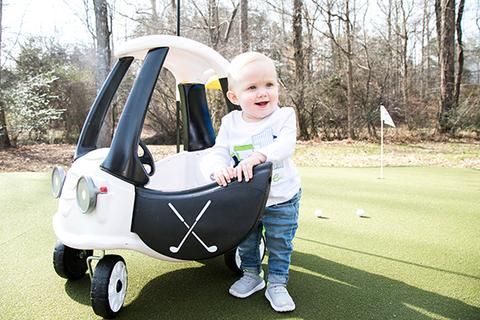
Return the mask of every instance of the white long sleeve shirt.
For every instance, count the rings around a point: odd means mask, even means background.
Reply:
[[[248,122],[242,119],[242,111],[233,111],[223,117],[215,144],[203,160],[201,165],[203,173],[208,176],[219,169],[234,165],[234,157],[239,161],[247,158],[254,152],[260,152],[266,156],[266,160],[273,163],[272,183],[266,206],[270,206],[290,200],[300,190],[300,178],[292,159],[296,142],[296,118],[294,109],[290,107],[277,107],[272,114],[258,122]]]

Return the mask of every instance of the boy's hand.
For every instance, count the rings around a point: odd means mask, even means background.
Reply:
[[[253,167],[266,161],[266,156],[261,153],[257,152],[253,152],[248,158],[241,161],[234,170],[235,170],[235,177],[236,175],[238,181],[241,182],[242,180],[242,175],[244,178],[245,182],[248,182],[253,176]]]
[[[234,168],[230,167],[226,167],[217,171],[212,174],[212,178],[216,181],[218,185],[225,187],[227,186],[227,184],[231,182],[231,179],[235,177],[235,173]]]

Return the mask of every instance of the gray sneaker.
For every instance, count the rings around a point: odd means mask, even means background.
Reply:
[[[265,290],[265,295],[274,310],[278,312],[284,312],[293,311],[295,308],[295,304],[293,300],[286,289],[286,285],[280,284],[268,284],[266,292]]]
[[[229,290],[229,293],[234,296],[240,298],[245,298],[262,289],[265,287],[265,282],[260,276],[253,273],[249,273],[245,272],[243,276],[232,285]]]

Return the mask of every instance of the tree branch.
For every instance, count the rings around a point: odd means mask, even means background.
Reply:
[[[235,6],[234,4],[234,8],[231,15],[230,19],[229,19],[226,32],[225,31],[224,42],[225,42],[228,40],[233,23],[234,20],[238,10],[240,3],[239,1]],[[233,2],[232,3],[233,5]]]

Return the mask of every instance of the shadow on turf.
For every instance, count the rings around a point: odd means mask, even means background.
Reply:
[[[91,305],[90,298],[90,287],[91,283],[90,278],[87,273],[83,278],[73,281],[65,281],[65,291],[69,296],[71,298],[77,302],[86,305]]]
[[[292,258],[295,265],[311,271],[320,275],[316,276],[301,272],[293,272],[291,276],[291,288],[298,302],[298,316],[307,319],[426,319],[479,319],[480,309],[458,300],[420,289],[390,278],[367,272],[324,259],[315,255],[295,252]],[[317,310],[316,317],[310,317],[310,310],[313,306]]]
[[[476,280],[480,280],[480,277],[469,274],[462,273],[430,266],[416,263],[395,258],[380,255],[358,250],[335,245],[315,240],[308,239],[300,237],[295,237],[298,239],[309,242],[337,249],[345,250],[345,251],[357,253],[369,256],[383,259],[410,265],[422,268],[427,269],[443,272],[469,278]]]
[[[265,299],[262,291],[246,299],[235,299],[228,294],[228,288],[235,278],[219,260],[197,268],[182,269],[160,275],[146,284],[135,298],[125,306],[117,318],[122,319],[279,319],[287,318],[314,319],[421,319],[443,318],[456,319],[478,319],[480,309],[466,304],[461,301],[416,288],[399,281],[350,267],[309,254],[295,252],[292,258],[295,266],[303,268],[305,272],[292,271],[289,289],[297,302],[297,308],[293,313],[279,314],[272,310]],[[70,287],[67,291],[71,297],[82,303],[88,303],[88,285],[82,282],[78,288]],[[73,289],[82,291],[80,295],[72,294]]]

